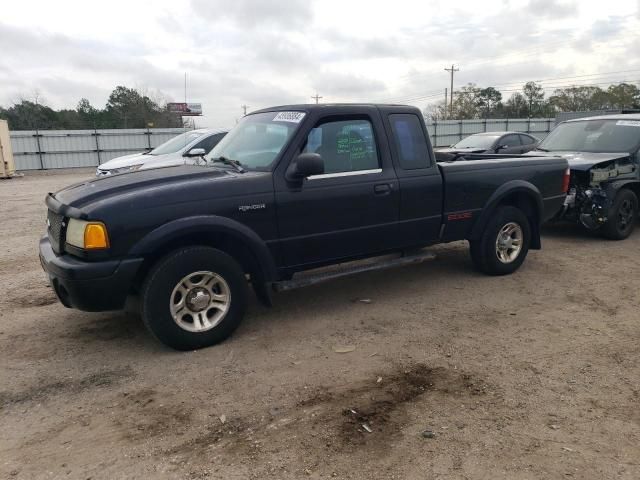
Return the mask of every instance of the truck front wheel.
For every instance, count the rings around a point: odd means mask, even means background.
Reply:
[[[498,208],[487,224],[480,238],[471,242],[470,249],[472,260],[477,269],[489,275],[508,275],[518,269],[525,259],[529,249],[531,234],[531,230],[528,219],[524,213],[516,207],[504,206]]]
[[[143,321],[152,334],[163,343],[177,350],[191,350],[206,347],[223,341],[236,329],[243,317],[246,309],[248,288],[244,273],[239,264],[229,255],[219,250],[208,247],[185,247],[169,254],[160,260],[150,271],[143,285],[141,302]]]
[[[618,192],[610,209],[607,221],[602,228],[602,235],[606,238],[614,240],[621,240],[626,238],[633,232],[638,215],[638,199],[633,191],[627,189],[623,189]]]

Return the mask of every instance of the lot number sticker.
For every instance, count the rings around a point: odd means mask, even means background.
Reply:
[[[274,117],[273,121],[279,121],[295,123],[300,123],[305,116],[305,112],[280,112]]]
[[[640,127],[640,121],[638,120],[621,120],[617,121],[616,125],[625,126],[627,126]]]

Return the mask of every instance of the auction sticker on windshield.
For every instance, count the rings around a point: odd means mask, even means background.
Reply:
[[[616,125],[625,126],[627,126],[640,127],[640,120],[620,120],[616,122]]]
[[[305,112],[294,112],[292,111],[288,112],[280,112],[274,117],[273,121],[281,121],[286,122],[299,123],[305,117]]]

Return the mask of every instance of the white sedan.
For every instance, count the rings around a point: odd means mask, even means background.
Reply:
[[[188,131],[171,139],[148,152],[123,156],[112,159],[98,166],[95,176],[103,176],[133,171],[143,168],[153,168],[162,166],[179,165],[189,163],[197,163],[202,156],[207,154],[226,134],[228,130],[220,129],[199,129]]]

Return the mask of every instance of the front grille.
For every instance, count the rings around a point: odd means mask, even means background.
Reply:
[[[47,230],[50,242],[55,253],[61,253],[64,239],[65,222],[63,216],[48,209],[47,222],[48,229]]]

